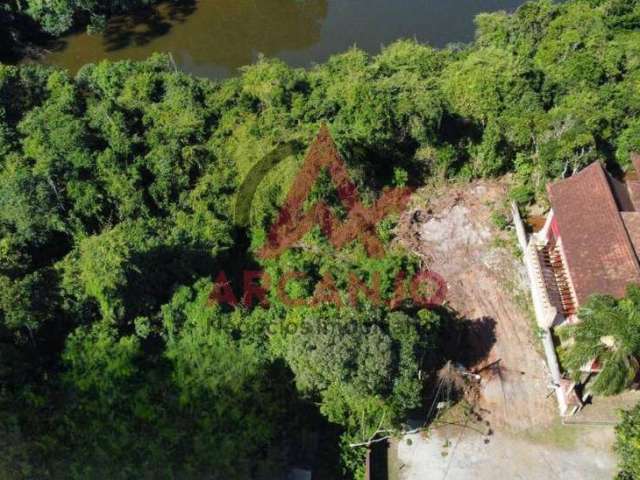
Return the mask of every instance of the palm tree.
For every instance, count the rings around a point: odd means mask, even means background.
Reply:
[[[579,379],[581,368],[596,358],[601,366],[601,370],[591,387],[593,394],[612,395],[622,392],[633,381],[639,370],[638,358],[640,354],[640,285],[629,285],[625,298],[618,300],[610,296],[602,295],[593,295],[579,311],[580,324],[563,327],[557,330],[565,344],[562,354],[562,362],[576,380]]]

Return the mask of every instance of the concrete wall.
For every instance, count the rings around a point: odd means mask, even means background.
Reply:
[[[545,245],[547,233],[551,223],[553,212],[549,212],[544,228],[539,232],[528,239],[515,202],[512,206],[512,212],[518,240],[523,251],[523,259],[527,272],[536,321],[541,330],[541,340],[543,344],[546,360],[561,415],[565,415],[567,411],[566,401],[560,385],[561,375],[551,332],[551,328],[562,316],[550,301],[544,280],[538,249]]]
[[[523,252],[526,250],[527,244],[527,237],[524,225],[522,220],[516,203],[512,202],[511,206],[511,210],[517,237],[520,247]]]
[[[556,307],[552,304],[547,291],[541,264],[538,253],[538,246],[533,238],[525,250],[523,259],[526,267],[529,280],[532,299],[537,322],[540,328],[545,329],[551,328],[556,320],[558,313]]]

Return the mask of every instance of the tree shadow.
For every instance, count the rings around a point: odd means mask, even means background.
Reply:
[[[383,441],[381,442],[374,443],[370,446],[369,459],[369,476],[370,480],[389,480],[389,464],[388,460],[389,456],[389,445],[388,441]]]
[[[450,166],[451,172],[457,172],[466,165],[468,165],[470,160],[466,147],[469,142],[473,144],[478,144],[482,141],[483,135],[483,128],[478,124],[471,120],[450,112],[445,112],[440,125],[439,137],[443,144],[447,144],[453,146],[458,153],[455,159]]]
[[[59,49],[63,47],[64,43],[43,31],[39,24],[23,12],[17,12],[3,11],[0,6],[0,63],[16,64],[25,59],[37,59],[42,55],[43,51]]]
[[[160,245],[143,252],[136,253],[131,260],[133,267],[129,272],[125,289],[119,293],[124,305],[125,316],[124,325],[139,316],[153,315],[161,306],[169,301],[178,287],[185,285],[191,285],[199,279],[208,277],[214,279],[219,272],[224,272],[227,277],[238,300],[242,299],[242,290],[245,272],[262,270],[249,247],[250,239],[245,228],[237,228],[233,234],[233,246],[216,257],[212,256],[209,245],[178,246],[174,245]],[[229,305],[222,305],[223,310],[234,308]]]
[[[461,329],[462,333],[459,338],[459,342],[456,349],[457,353],[455,360],[470,369],[480,364],[486,360],[496,342],[496,322],[493,318],[484,316],[476,319],[466,319],[462,321]]]
[[[213,275],[215,271],[216,260],[206,248],[186,247],[167,245],[162,245],[134,255],[131,261],[134,266],[130,271],[127,281],[127,286],[121,294],[125,309],[127,320],[132,320],[137,317],[150,315],[157,311],[160,306],[168,302],[177,288],[182,285],[189,285],[200,278]]]
[[[271,480],[275,478],[291,478],[287,475],[293,468],[297,469],[311,471],[314,479],[332,480],[341,478],[340,439],[343,430],[340,426],[330,423],[320,411],[317,404],[301,396],[295,387],[294,375],[283,359],[276,359],[267,368],[265,377],[269,379],[267,383],[273,396],[279,399],[278,406],[279,428],[270,443],[269,449],[263,452],[264,459],[279,465],[284,471],[284,476],[262,473],[255,476],[255,480]]]
[[[491,317],[485,316],[471,319],[460,316],[457,312],[442,307],[436,310],[441,318],[445,319],[441,341],[441,364],[435,367],[439,368],[449,361],[457,363],[470,370],[480,364],[488,358],[491,351],[496,342],[496,321]]]
[[[483,364],[489,357],[491,351],[496,342],[496,320],[490,317],[482,317],[471,319],[462,317],[456,312],[445,307],[440,307],[435,310],[443,321],[439,338],[439,349],[435,356],[436,361],[427,365],[427,371],[435,372],[426,378],[424,391],[427,392],[420,408],[412,412],[413,418],[420,425],[432,421],[438,413],[436,406],[440,401],[451,401],[455,402],[459,399],[462,392],[457,392],[449,385],[442,389],[442,383],[441,372],[447,365],[457,371],[473,370]]]
[[[106,46],[105,50],[111,52],[133,46],[144,46],[156,38],[167,34],[175,24],[184,22],[188,16],[195,12],[197,3],[193,0],[183,0],[175,3],[149,6],[125,15],[117,16],[110,19],[103,34],[104,41]]]

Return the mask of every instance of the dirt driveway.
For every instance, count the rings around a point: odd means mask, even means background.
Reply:
[[[448,283],[447,303],[465,319],[473,320],[473,327],[464,345],[469,351],[470,364],[464,366],[477,371],[492,363],[497,367],[482,370],[480,406],[492,427],[516,431],[550,424],[558,416],[549,385],[547,369],[535,335],[532,315],[529,311],[524,265],[513,255],[511,234],[497,228],[491,214],[505,202],[506,188],[502,183],[482,181],[458,187],[448,187],[438,190],[418,194],[415,208],[404,215],[399,229],[402,242],[422,258],[427,267],[441,274]]]

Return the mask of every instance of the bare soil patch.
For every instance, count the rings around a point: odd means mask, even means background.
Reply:
[[[493,212],[505,205],[506,185],[499,181],[480,181],[460,186],[449,186],[417,193],[414,208],[403,214],[399,227],[400,242],[420,256],[426,267],[442,275],[448,284],[447,304],[465,320],[471,320],[464,339],[460,339],[460,358],[468,369],[478,372],[482,377],[479,407],[493,427],[517,431],[551,424],[558,415],[551,393],[546,365],[540,351],[531,314],[528,310],[529,304],[524,266],[513,254],[513,234],[498,229],[492,219]]]

